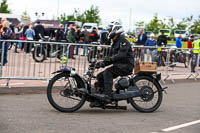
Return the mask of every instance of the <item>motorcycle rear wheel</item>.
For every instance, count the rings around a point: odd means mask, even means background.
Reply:
[[[154,79],[148,76],[136,76],[133,82],[137,85],[140,90],[142,94],[142,96],[130,99],[130,102],[131,104],[137,111],[147,113],[153,112],[157,110],[160,106],[162,102],[163,96],[162,89],[157,80]],[[147,106],[150,105],[150,107]],[[146,80],[146,84],[145,82]]]
[[[50,104],[57,110],[61,112],[72,112],[76,111],[81,108],[84,104],[86,100],[86,96],[81,94],[77,92],[77,88],[84,88],[84,84],[82,83],[78,77],[71,77],[66,73],[60,73],[51,79],[48,85],[47,90],[47,97]]]

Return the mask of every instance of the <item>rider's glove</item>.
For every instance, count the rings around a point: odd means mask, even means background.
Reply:
[[[99,69],[100,68],[104,68],[105,66],[105,64],[102,60],[101,62],[97,62],[95,68]]]
[[[109,62],[113,61],[113,58],[111,57],[105,57],[104,60],[105,62]]]

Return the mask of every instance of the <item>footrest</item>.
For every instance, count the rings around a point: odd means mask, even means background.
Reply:
[[[127,110],[127,106],[105,106],[105,109],[112,109],[123,110]]]
[[[79,90],[77,91],[83,94],[87,94],[88,93],[87,89],[83,88],[76,89]]]

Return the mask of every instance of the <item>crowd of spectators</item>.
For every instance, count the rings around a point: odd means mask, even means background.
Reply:
[[[48,28],[48,25],[42,25],[39,20],[34,26],[30,23],[26,24],[20,23],[19,24],[15,26],[10,23],[7,19],[3,18],[0,23],[0,39],[3,40],[10,40],[8,39],[15,40],[22,40],[33,41],[37,41],[41,39],[47,39],[52,41],[61,42],[75,43],[88,44],[92,42],[96,42],[98,41],[100,36],[97,28],[93,28],[93,32],[89,32],[86,28],[82,30],[80,29],[82,28],[74,24],[70,24],[67,28],[67,30],[64,30],[64,27],[61,23],[57,29],[53,29]],[[24,45],[24,43],[19,41],[15,46],[15,50],[14,48],[15,53],[19,53],[19,51],[22,51],[28,53],[30,52],[30,44],[28,44]],[[70,58],[74,58],[74,54],[78,54],[80,46],[71,46],[70,49],[71,49],[69,55]],[[5,65],[7,61],[7,54],[8,48],[11,43],[6,42],[5,48],[4,63]],[[83,47],[83,55],[86,55],[87,47]],[[0,49],[2,49],[2,43],[0,43]]]

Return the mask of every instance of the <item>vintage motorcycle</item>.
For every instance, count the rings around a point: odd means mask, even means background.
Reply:
[[[91,102],[97,101],[101,105],[96,108],[109,109],[117,109],[126,110],[128,106],[119,106],[118,101],[127,101],[127,103],[132,105],[135,109],[141,112],[153,112],[157,110],[161,104],[163,97],[163,93],[167,87],[163,88],[159,82],[161,75],[154,73],[155,74],[149,73],[138,74],[134,75],[131,72],[129,76],[124,76],[117,78],[114,82],[114,88],[112,93],[112,97],[111,101],[103,100],[105,99],[100,99],[93,94],[102,93],[102,88],[96,87],[96,81],[95,83],[96,78],[95,73],[97,61],[96,59],[92,59],[87,72],[83,77],[78,74],[75,69],[67,66],[60,68],[62,69],[53,73],[58,75],[55,75],[50,81],[47,88],[47,97],[50,104],[57,110],[63,112],[72,112],[76,111],[82,107],[86,101]],[[89,106],[92,108],[94,106]]]
[[[38,43],[35,43],[33,48],[32,55],[32,56],[35,61],[36,62],[41,63],[49,57],[50,58],[58,58],[60,60],[63,55],[67,50],[67,46],[56,44],[52,44],[48,42],[55,42],[54,41],[50,39],[52,38],[43,38],[40,34],[40,38],[41,38]],[[39,42],[46,42],[48,43],[43,44],[45,43],[41,43]]]

